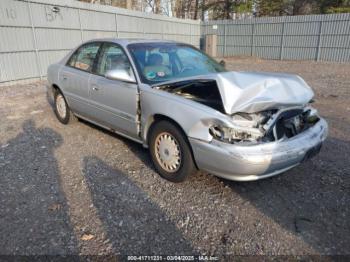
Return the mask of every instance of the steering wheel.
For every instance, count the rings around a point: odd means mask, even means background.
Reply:
[[[180,71],[180,73],[182,73],[186,71],[196,69],[192,66],[184,66]]]

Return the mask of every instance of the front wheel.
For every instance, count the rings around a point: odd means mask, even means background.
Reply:
[[[190,175],[196,172],[197,170],[193,160],[192,153],[186,138],[182,131],[175,125],[167,121],[161,121],[154,124],[150,131],[149,142],[149,147],[152,159],[156,169],[161,176],[166,179],[173,182],[182,182]]]

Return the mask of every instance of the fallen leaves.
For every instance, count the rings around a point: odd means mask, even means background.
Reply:
[[[8,142],[7,144],[2,145],[1,148],[5,148],[9,146]]]
[[[48,210],[52,212],[55,211],[59,211],[62,207],[62,205],[58,203],[53,203],[55,204],[50,205],[48,209]]]
[[[83,234],[81,238],[81,240],[86,241],[88,241],[94,238],[94,235],[90,234]]]
[[[32,115],[41,113],[45,112],[42,110],[35,110],[30,113]]]

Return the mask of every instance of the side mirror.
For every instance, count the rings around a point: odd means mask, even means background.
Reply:
[[[222,66],[225,67],[226,64],[224,60],[222,60],[218,63]]]
[[[113,69],[115,70],[110,70],[106,72],[105,77],[112,80],[116,80],[128,82],[132,83],[136,83],[136,79],[135,79],[134,75],[130,75],[128,71],[129,70],[121,69]]]

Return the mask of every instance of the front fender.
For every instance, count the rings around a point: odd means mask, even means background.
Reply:
[[[209,133],[210,124],[218,121],[225,122],[229,122],[228,116],[225,115],[209,107],[179,96],[163,91],[150,88],[146,90],[141,90],[141,128],[142,140],[144,141],[144,145],[147,145],[147,135],[150,127],[155,120],[154,116],[161,115],[169,118],[176,122],[180,126],[187,136],[204,141],[211,141],[212,137]]]

